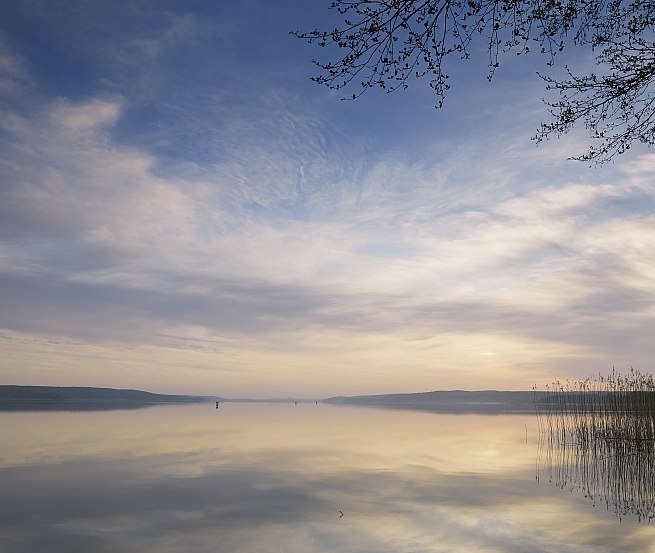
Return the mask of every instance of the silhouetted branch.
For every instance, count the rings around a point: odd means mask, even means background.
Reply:
[[[655,3],[648,0],[435,0],[334,0],[330,6],[343,20],[343,25],[327,31],[316,29],[310,32],[292,32],[295,36],[339,54],[330,62],[315,61],[321,72],[311,79],[336,90],[355,86],[355,92],[343,99],[356,99],[369,88],[377,87],[389,92],[407,88],[412,78],[426,78],[437,97],[436,106],[441,108],[450,85],[444,64],[449,57],[469,59],[471,43],[478,38],[484,42],[489,58],[487,78],[491,81],[504,53],[526,54],[534,50],[546,56],[546,65],[552,65],[558,53],[568,45],[589,46],[595,53],[599,74],[577,76],[569,72],[565,81],[542,75],[548,90],[559,92],[559,100],[547,103],[554,121],[542,124],[534,139],[541,141],[553,135],[560,136],[581,120],[596,143],[586,154],[574,158],[585,161],[602,162],[626,151],[635,140],[650,146],[655,142],[653,119],[655,61],[653,35],[655,24]]]

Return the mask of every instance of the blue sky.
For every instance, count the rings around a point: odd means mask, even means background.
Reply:
[[[453,88],[440,111],[426,83],[415,82],[403,94],[368,93],[355,102],[340,102],[340,94],[311,83],[312,59],[325,53],[289,36],[288,31],[330,25],[328,5],[290,0],[280,2],[68,1],[5,1],[0,36],[0,375],[6,383],[105,386],[232,396],[320,396],[459,388],[529,389],[557,378],[584,377],[613,368],[652,369],[655,277],[655,156],[644,147],[594,170],[566,157],[586,150],[584,129],[537,146],[529,139],[546,116],[543,85],[534,72],[544,66],[540,57],[508,58],[491,85],[487,81],[484,54],[450,68]],[[584,68],[589,54],[573,51],[566,60]]]

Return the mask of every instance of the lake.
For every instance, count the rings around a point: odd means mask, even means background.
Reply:
[[[599,488],[602,473],[585,476],[576,465],[569,471],[557,460],[577,457],[559,455],[557,447],[544,450],[535,415],[448,414],[301,403],[297,405],[224,403],[217,409],[211,404],[159,406],[127,411],[57,412],[0,412],[0,552],[172,552],[322,552],[361,553],[394,552],[655,552],[655,524],[639,523],[637,514],[615,512],[612,491]],[[584,478],[596,478],[593,498]]]

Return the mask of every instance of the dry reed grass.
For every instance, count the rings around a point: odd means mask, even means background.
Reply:
[[[581,492],[595,503],[602,502],[621,519],[628,515],[636,516],[639,521],[649,521],[655,518],[655,383],[652,376],[632,369],[628,374],[623,375],[613,370],[609,376],[600,376],[580,381],[556,382],[546,388],[546,393],[535,391],[535,402],[540,430],[540,439],[537,466],[537,480],[544,475],[558,486]]]

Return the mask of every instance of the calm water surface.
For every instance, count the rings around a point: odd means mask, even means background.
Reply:
[[[454,415],[303,404],[223,404],[219,411],[210,404],[154,407],[135,411],[0,413],[0,552],[303,552],[379,553],[383,552],[655,552],[655,524],[641,524],[627,516],[621,522],[605,502],[589,500],[573,486],[560,487],[537,467],[538,434],[535,416]]]

